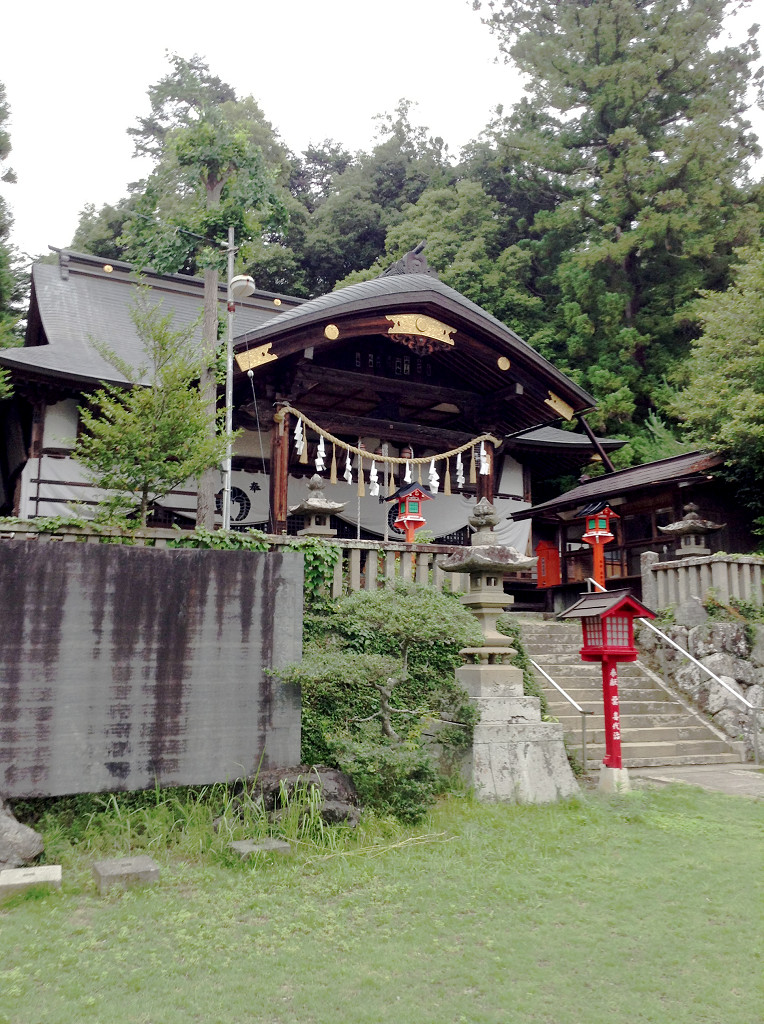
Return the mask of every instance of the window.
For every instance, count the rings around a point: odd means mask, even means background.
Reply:
[[[624,647],[629,647],[629,619],[625,616],[612,616],[607,619],[607,628],[608,644],[611,646]]]

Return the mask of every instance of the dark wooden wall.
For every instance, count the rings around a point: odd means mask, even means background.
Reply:
[[[300,763],[300,693],[265,674],[264,668],[283,665],[301,657],[303,578],[301,554],[179,550],[7,540],[0,542],[0,794],[9,797],[53,795],[223,781],[255,773],[258,768]]]

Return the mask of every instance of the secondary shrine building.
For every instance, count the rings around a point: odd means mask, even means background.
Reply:
[[[427,526],[435,539],[448,543],[468,542],[467,520],[476,499],[486,495],[503,515],[497,539],[526,550],[530,522],[507,517],[532,505],[535,482],[587,462],[601,442],[577,432],[556,430],[554,423],[575,419],[595,404],[593,398],[551,365],[507,326],[434,276],[420,252],[414,251],[380,277],[307,301],[260,291],[235,305],[233,426],[241,431],[233,450],[232,521],[236,527],[259,527],[271,533],[292,532],[303,525],[288,513],[308,495],[307,482],[317,470],[326,479],[326,498],[345,505],[332,522],[340,535],[402,540],[391,505],[381,500],[406,481],[424,484],[438,499],[427,503]],[[0,405],[3,444],[0,453],[0,509],[23,518],[92,514],[99,495],[71,454],[79,428],[79,408],[102,382],[127,383],[103,353],[108,349],[133,368],[144,363],[140,340],[130,315],[139,281],[129,265],[59,250],[57,264],[35,264],[25,347],[0,351],[0,364],[10,369],[15,395]],[[140,280],[179,327],[198,321],[203,299],[202,279],[148,273]],[[195,483],[190,481],[157,503],[153,522],[191,524],[195,514]],[[221,316],[226,309],[226,288],[218,292]]]

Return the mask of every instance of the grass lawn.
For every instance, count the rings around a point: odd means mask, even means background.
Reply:
[[[213,847],[179,842],[158,846],[146,834],[116,830],[98,844],[48,825],[48,856],[64,865],[64,888],[58,893],[16,895],[0,905],[0,1023],[5,1024],[162,1024],[267,1022],[271,1024],[614,1024],[755,1024],[763,1020],[760,950],[762,915],[761,803],[676,786],[612,799],[594,795],[548,807],[489,806],[452,798],[440,804],[423,825],[405,830],[379,825],[333,851],[304,845],[293,858],[241,865]],[[147,851],[162,865],[161,886],[98,897],[89,872],[94,858]]]

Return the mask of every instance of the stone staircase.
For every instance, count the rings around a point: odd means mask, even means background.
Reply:
[[[660,765],[732,763],[744,760],[739,750],[708,723],[702,715],[668,690],[657,676],[636,662],[620,664],[618,668],[623,762],[625,767],[642,767]],[[580,658],[581,628],[579,622],[558,622],[533,613],[519,613],[511,617],[520,625],[522,638],[528,655],[556,681],[584,709],[593,713],[587,716],[587,763],[590,768],[601,762],[605,752],[601,672],[600,663],[583,663]],[[536,674],[547,700],[549,714],[562,723],[567,746],[581,758],[581,715],[540,674]]]

